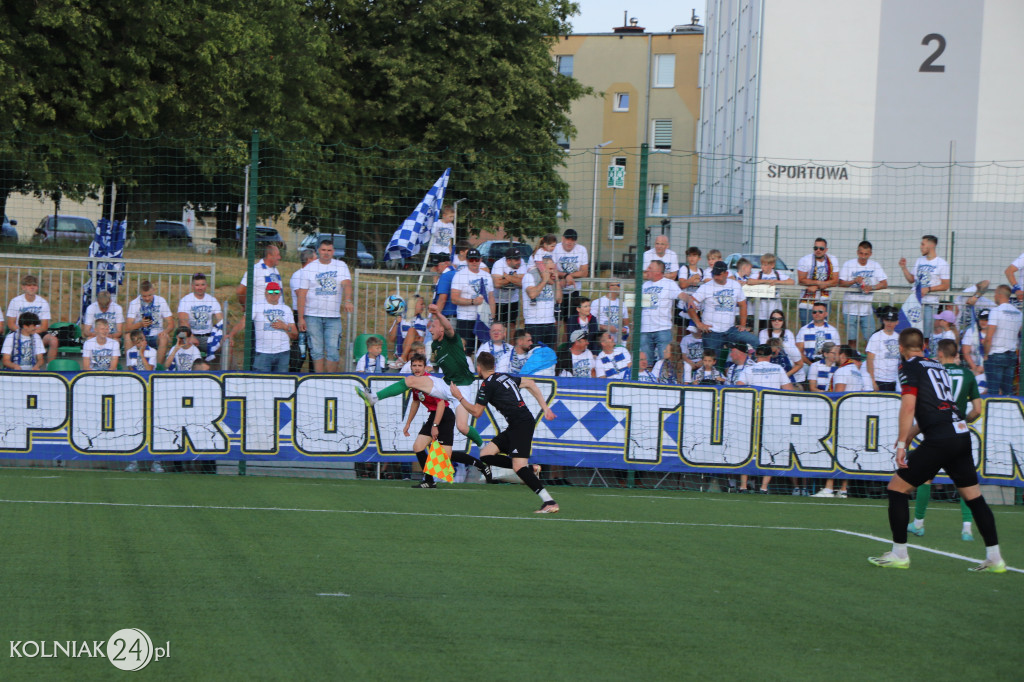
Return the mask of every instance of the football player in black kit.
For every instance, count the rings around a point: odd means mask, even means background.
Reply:
[[[900,332],[899,345],[902,360],[899,369],[899,381],[902,392],[896,458],[898,469],[887,486],[889,519],[893,540],[893,549],[879,557],[870,557],[869,561],[876,566],[907,569],[911,565],[907,550],[907,526],[909,519],[909,493],[943,470],[956,486],[961,496],[972,512],[986,546],[986,559],[970,571],[1006,573],[1006,565],[1000,554],[994,515],[981,494],[972,454],[971,440],[967,426],[954,401],[951,379],[941,363],[924,357],[922,332],[913,327]],[[923,437],[923,442],[907,455],[907,446],[919,432]]]
[[[559,511],[559,506],[541,484],[529,462],[536,419],[526,406],[520,388],[529,391],[543,408],[545,418],[552,421],[556,416],[548,406],[538,387],[532,379],[495,372],[495,356],[483,351],[476,359],[476,368],[483,381],[478,391],[476,403],[472,404],[465,400],[457,385],[451,383],[451,391],[454,398],[475,417],[481,417],[486,405],[490,404],[504,416],[508,423],[507,428],[481,449],[479,456],[482,461],[492,466],[499,466],[513,469],[524,483],[542,499],[542,507],[535,513],[555,513]]]

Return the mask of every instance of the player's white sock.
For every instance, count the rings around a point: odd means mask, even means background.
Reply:
[[[907,544],[893,543],[892,550],[893,554],[900,558],[908,558]]]
[[[963,522],[962,527],[962,532],[972,534],[972,522]]]
[[[918,519],[914,518],[913,523],[915,528],[920,529],[924,527],[924,519]]]
[[[986,559],[996,562],[1001,561],[1001,554],[998,545],[986,546]]]
[[[545,490],[547,489],[542,489],[537,493],[543,502],[548,502],[553,501],[552,496]]]

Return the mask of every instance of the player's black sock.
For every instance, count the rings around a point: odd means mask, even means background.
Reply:
[[[478,469],[482,467],[481,461],[465,453],[457,453],[453,452],[451,456],[451,461],[454,463],[460,463],[464,465],[477,467]]]
[[[910,515],[909,508],[909,495],[893,490],[887,490],[888,498],[889,502],[888,507],[888,515],[892,534],[893,542],[897,544],[906,544],[908,532],[907,527]]]
[[[973,499],[964,501],[973,514],[975,522],[986,546],[989,547],[998,544],[997,531],[993,513],[982,495]]]
[[[515,472],[519,477],[531,490],[539,495],[544,491],[544,486],[537,477],[531,465],[527,464]]]
[[[426,463],[427,463],[428,455],[426,450],[422,450],[415,453],[415,455],[421,467],[421,469],[425,469]],[[424,472],[422,480],[428,482],[433,482],[433,477],[430,475]]]
[[[510,469],[514,468],[511,457],[499,454],[495,454],[481,457],[481,461],[492,466],[500,467]]]

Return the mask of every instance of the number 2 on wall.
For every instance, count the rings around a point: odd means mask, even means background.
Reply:
[[[931,33],[924,37],[921,44],[926,46],[935,41],[938,45],[932,54],[920,65],[919,72],[944,72],[946,66],[934,63],[942,54],[946,47],[946,40],[941,34]]]

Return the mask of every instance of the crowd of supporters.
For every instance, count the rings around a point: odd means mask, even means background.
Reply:
[[[546,376],[587,377],[689,385],[741,385],[811,391],[895,390],[899,360],[897,333],[901,309],[874,303],[874,293],[890,285],[867,240],[858,244],[855,256],[841,263],[820,237],[792,274],[778,271],[774,254],[762,254],[756,268],[744,258],[728,268],[719,251],[688,247],[681,260],[661,235],[643,255],[644,280],[636,311],[627,310],[618,279],[607,279],[593,300],[582,293],[579,279],[590,277],[589,255],[571,228],[561,236],[545,235],[534,249],[511,249],[488,269],[480,253],[467,243],[431,245],[429,265],[436,277],[430,302],[416,295],[386,332],[386,344],[371,342],[352,369],[369,373],[406,371],[411,352],[430,351],[427,305],[435,303],[465,344],[468,362],[484,349],[496,358],[498,371]],[[236,291],[240,305],[252,294],[256,352],[252,368],[262,372],[303,371],[334,372],[341,370],[340,344],[344,313],[352,312],[352,280],[345,262],[334,259],[333,244],[327,240],[300,254],[301,266],[289,280],[290,306],[279,270],[280,252],[269,245],[257,264],[251,292],[246,275]],[[988,292],[986,281],[951,296],[949,264],[936,254],[937,238],[925,235],[915,262],[900,258],[901,275],[918,292],[920,320],[931,355],[945,338],[957,342],[962,363],[976,376],[983,390],[999,395],[1013,394],[1020,342],[1023,254],[1005,269],[1008,282]],[[191,370],[213,359],[211,346],[223,324],[223,309],[200,273],[174,311],[151,283],[144,280],[125,310],[102,290],[81,319],[82,369]],[[7,304],[2,361],[5,370],[41,370],[58,355],[59,340],[50,328],[51,310],[33,275],[21,279],[21,294]],[[777,286],[799,286],[796,320],[787,319]],[[629,333],[640,334],[639,375],[633,376]],[[450,210],[435,227],[442,240],[452,238]],[[225,334],[232,339],[246,327],[240,320]],[[759,292],[748,306],[747,291]]]

